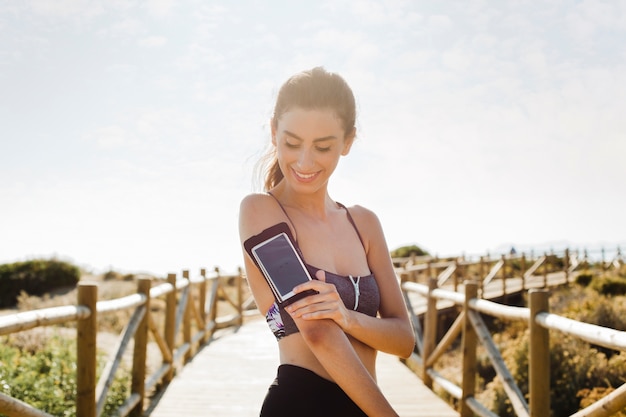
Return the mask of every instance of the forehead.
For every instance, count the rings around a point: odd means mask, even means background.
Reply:
[[[282,114],[277,121],[277,129],[279,132],[285,130],[298,134],[301,137],[306,137],[343,136],[343,130],[341,121],[333,110],[325,109],[315,109],[311,110],[307,109],[295,108]]]

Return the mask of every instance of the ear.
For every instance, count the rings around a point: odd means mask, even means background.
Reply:
[[[352,145],[356,136],[356,128],[353,128],[351,132],[347,134],[344,138],[344,146],[341,155],[344,156],[348,155],[350,151]]]

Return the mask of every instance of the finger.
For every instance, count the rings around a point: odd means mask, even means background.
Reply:
[[[320,291],[315,290],[316,292],[315,294],[311,294],[292,303],[285,308],[290,314],[305,307],[317,304],[324,302],[325,297],[323,295]]]
[[[326,282],[326,280],[325,271],[320,269],[316,272],[315,276],[319,281]]]
[[[294,303],[286,308],[287,312],[294,318],[302,317],[303,318],[329,318],[333,311],[330,306],[326,305],[326,303],[318,303],[299,306]]]
[[[319,292],[325,292],[332,291],[333,288],[328,287],[328,284],[325,283],[325,279],[323,280],[318,280],[316,279],[300,284],[293,289],[294,293],[298,293],[302,292],[306,290],[315,290]],[[325,278],[324,274],[319,274],[320,275]],[[316,274],[316,278],[317,276],[318,274]]]
[[[308,313],[314,313],[335,314],[340,308],[337,301],[334,297],[329,297],[328,293],[324,294],[320,293],[321,294],[311,295],[297,301],[286,307],[286,311],[296,318]]]

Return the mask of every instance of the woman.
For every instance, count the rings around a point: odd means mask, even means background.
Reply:
[[[342,78],[319,67],[292,76],[280,89],[271,122],[272,157],[265,182],[266,194],[251,194],[242,200],[240,210],[240,237],[242,242],[276,224],[286,221],[314,280],[296,287],[296,294],[311,289],[318,293],[303,298],[286,307],[276,303],[272,291],[249,255],[244,251],[247,278],[257,304],[279,341],[280,363],[277,379],[269,388],[260,416],[397,416],[377,386],[375,367],[377,350],[408,358],[414,347],[413,333],[379,220],[374,213],[360,206],[347,208],[331,199],[327,190],[328,182],[341,157],[348,154],[355,138],[355,101],[351,89]]]

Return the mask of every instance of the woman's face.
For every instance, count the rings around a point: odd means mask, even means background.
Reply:
[[[332,110],[307,110],[296,108],[282,114],[272,125],[272,142],[276,148],[279,165],[288,184],[301,191],[311,192],[319,189],[327,184],[328,180],[338,164],[340,156],[348,154],[354,138],[354,131],[346,136],[341,122]]]

